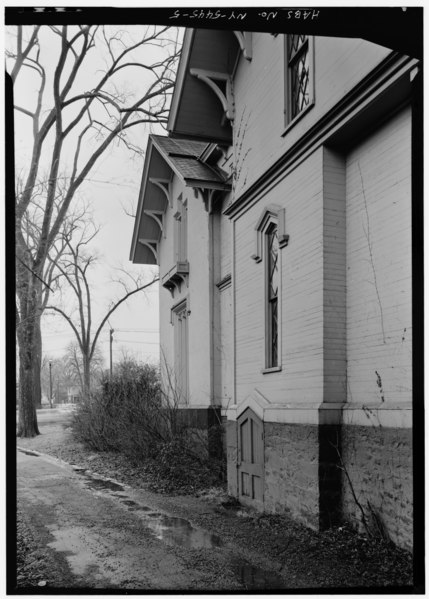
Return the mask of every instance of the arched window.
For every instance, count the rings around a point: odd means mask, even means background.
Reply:
[[[266,240],[266,321],[266,368],[273,368],[280,366],[279,359],[279,280],[280,276],[279,269],[279,248],[278,229],[277,224],[271,223],[267,229],[265,236]]]
[[[264,208],[256,225],[255,251],[251,257],[257,263],[264,263],[264,299],[265,321],[265,358],[262,373],[267,373],[281,370],[281,250],[287,246],[289,241],[289,234],[285,233],[286,225],[286,209],[274,204],[270,204]]]

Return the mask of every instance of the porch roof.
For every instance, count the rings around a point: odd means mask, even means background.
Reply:
[[[204,162],[202,157],[205,153],[209,144],[205,142],[182,139],[172,139],[168,137],[157,135],[150,135],[148,141],[141,185],[135,221],[130,256],[132,263],[157,265],[158,246],[163,228],[163,219],[167,207],[172,205],[171,190],[171,183],[174,176],[178,177],[185,187],[218,190],[229,190],[231,185],[227,182],[225,173]]]

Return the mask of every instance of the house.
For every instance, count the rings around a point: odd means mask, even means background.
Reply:
[[[413,501],[412,470],[412,324],[411,233],[413,85],[420,68],[418,60],[362,39],[197,29],[186,31],[168,125],[169,137],[151,135],[148,144],[131,251],[133,263],[159,265],[161,349],[166,376],[190,422],[204,429],[223,419],[227,452],[228,491],[244,504],[270,513],[287,513],[317,530],[347,520],[357,527],[381,525],[396,544],[411,548]]]

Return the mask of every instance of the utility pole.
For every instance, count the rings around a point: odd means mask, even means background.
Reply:
[[[110,329],[110,380],[112,377],[112,369],[113,371],[112,365],[113,367],[112,358],[112,352],[113,336],[114,330],[112,329]]]
[[[52,410],[52,363],[53,362],[49,361],[49,368],[50,386],[50,392],[49,396],[50,402],[50,407]]]

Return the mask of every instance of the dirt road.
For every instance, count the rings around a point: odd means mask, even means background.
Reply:
[[[228,503],[226,494],[218,488],[191,495],[167,494],[151,491],[143,473],[124,458],[110,452],[92,452],[75,438],[70,427],[72,411],[60,408],[38,410],[40,436],[18,440],[17,464],[19,548],[20,563],[17,580],[18,590],[35,591],[41,586],[51,593],[60,589],[66,592],[101,589],[147,591],[191,591],[302,590],[315,593],[320,589],[359,589],[394,588],[409,592],[413,578],[412,556],[380,540],[365,537],[344,526],[320,532],[313,531],[292,520],[288,515],[259,514]]]
[[[193,525],[189,520],[169,514],[154,504],[153,494],[89,474],[46,456],[27,451],[17,451],[18,496],[21,506],[35,527],[39,542],[45,546],[61,574],[57,579],[70,588],[136,589],[147,590],[225,590],[286,588],[286,582],[277,575],[237,558],[237,552],[217,535]]]

